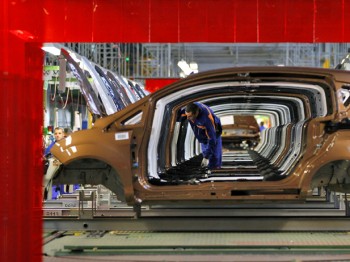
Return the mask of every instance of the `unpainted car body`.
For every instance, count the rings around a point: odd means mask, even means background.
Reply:
[[[53,184],[102,184],[114,192],[120,200],[132,205],[136,203],[185,203],[189,202],[204,203],[274,201],[305,200],[315,187],[326,187],[332,190],[344,192],[350,192],[349,162],[350,158],[349,102],[350,74],[344,71],[327,69],[287,67],[246,67],[222,69],[200,73],[170,85],[137,101],[119,112],[97,119],[91,129],[76,132],[64,140],[57,142],[51,151],[61,164],[53,179]],[[200,149],[186,121],[177,122],[177,114],[188,102],[199,101],[210,106],[218,116],[228,114],[267,114],[271,120],[272,127],[261,132],[260,142],[253,150],[224,152],[223,157],[223,167],[217,171],[200,168],[201,154]]]

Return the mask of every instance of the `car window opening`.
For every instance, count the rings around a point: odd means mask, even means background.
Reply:
[[[135,125],[141,123],[141,121],[143,113],[144,112],[140,111],[138,112],[130,117],[129,117],[126,119],[122,121],[121,122],[122,125]]]
[[[214,97],[201,101],[207,103],[214,109],[216,114],[221,116],[223,121],[222,143],[223,147],[222,165],[220,169],[211,169],[201,167],[202,156],[200,147],[193,134],[187,120],[171,125],[169,123],[173,105],[167,104],[163,101],[157,105],[159,117],[162,117],[159,140],[156,148],[157,156],[157,172],[149,177],[150,183],[165,185],[196,184],[210,182],[240,182],[253,181],[257,182],[282,180],[291,172],[290,168],[295,168],[295,164],[302,156],[304,148],[308,124],[312,119],[329,114],[331,110],[327,110],[327,89],[314,85],[296,85],[289,83],[283,86],[278,82],[279,95],[271,96],[262,96],[258,94],[252,97],[238,95],[229,97],[224,95]],[[290,93],[288,97],[282,95],[287,89]],[[272,89],[271,85],[266,85],[264,91]],[[174,126],[173,131],[169,132],[169,126]],[[172,133],[174,137],[168,138],[168,133]],[[171,140],[170,146],[166,143],[167,139]],[[165,158],[170,155],[170,163]],[[318,103],[309,103],[316,100]]]

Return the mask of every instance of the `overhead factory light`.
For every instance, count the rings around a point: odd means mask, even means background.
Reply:
[[[195,62],[190,62],[189,68],[190,67],[193,71],[197,71],[198,73],[198,64]]]
[[[184,72],[180,72],[179,76],[182,78],[185,78],[186,76]]]
[[[80,55],[74,52],[68,48],[61,44],[57,43],[44,43],[43,47],[42,45],[42,50],[56,56],[58,56],[61,54],[61,50],[62,48],[66,50],[70,55],[74,61],[79,62],[80,62]]]
[[[192,62],[189,64],[184,60],[183,59],[179,61],[177,65],[179,66],[182,71],[180,74],[180,77],[185,77],[189,75],[194,73],[198,73],[198,64],[194,62]],[[181,74],[182,73],[184,74]]]
[[[44,50],[44,51],[56,56],[60,55],[60,48],[57,47],[52,44],[44,44],[44,47],[43,45],[42,50]]]
[[[190,67],[186,61],[182,59],[182,60],[179,61],[178,64],[177,64],[184,73],[186,75],[192,74],[191,73],[192,71]]]

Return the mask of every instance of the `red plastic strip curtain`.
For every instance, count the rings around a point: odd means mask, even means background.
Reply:
[[[43,74],[42,70],[43,60],[43,52],[41,48],[43,29],[41,10],[36,5],[42,6],[41,1],[2,1],[0,9],[0,75],[1,101],[0,106],[1,110],[1,133],[0,146],[1,150],[0,165],[1,202],[0,209],[0,261],[40,261],[42,254],[42,209],[41,186],[43,177],[42,158],[43,92]]]
[[[350,14],[350,0],[235,0],[168,0],[121,0],[117,1],[109,0],[92,0],[88,1],[70,0],[58,1],[46,0],[43,7],[45,28],[44,41],[49,42],[168,42],[229,42],[234,43],[255,42],[350,42],[350,25],[346,19],[346,14]]]

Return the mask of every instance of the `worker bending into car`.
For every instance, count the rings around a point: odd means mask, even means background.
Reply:
[[[221,141],[222,128],[220,118],[218,118],[210,107],[204,104],[198,102],[194,102],[187,105],[185,109],[182,109],[181,114],[181,118],[187,118],[190,124],[195,136],[201,145],[202,152],[203,156],[201,167],[207,167],[210,169],[217,169],[221,168],[222,160],[222,139]]]

